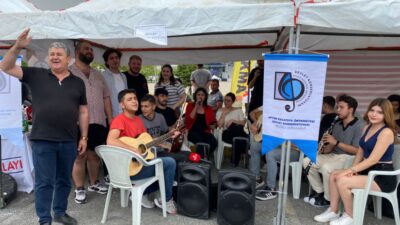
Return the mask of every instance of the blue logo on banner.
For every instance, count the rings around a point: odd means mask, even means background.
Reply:
[[[295,108],[295,101],[302,97],[305,91],[305,89],[304,85],[299,79],[295,79],[292,77],[292,73],[288,72],[275,72],[275,88],[274,99],[276,100],[287,101],[291,101],[292,103],[292,107],[289,105],[285,105],[285,110],[288,112],[292,112]]]

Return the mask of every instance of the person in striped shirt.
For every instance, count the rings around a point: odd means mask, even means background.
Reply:
[[[159,79],[155,86],[155,91],[157,88],[161,88],[165,87],[165,88],[168,92],[168,99],[167,106],[171,108],[176,112],[180,112],[180,108],[186,100],[186,96],[185,91],[181,83],[176,80],[173,73],[173,69],[170,64],[166,64],[162,66]]]

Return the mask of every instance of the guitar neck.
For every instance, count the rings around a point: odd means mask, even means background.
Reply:
[[[172,133],[169,133],[165,134],[161,136],[146,144],[145,143],[146,149],[147,149],[157,145],[161,143],[170,138],[173,134]]]

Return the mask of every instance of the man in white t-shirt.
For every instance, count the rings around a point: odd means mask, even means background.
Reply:
[[[192,72],[191,77],[191,84],[193,87],[193,91],[195,91],[198,87],[202,87],[206,89],[207,90],[209,90],[210,83],[211,79],[211,75],[210,71],[203,68],[203,64],[199,64],[197,65],[198,69]]]
[[[118,93],[123,90],[127,89],[127,80],[125,75],[121,73],[119,69],[120,65],[120,60],[123,54],[118,50],[109,48],[103,53],[103,57],[105,64],[107,68],[102,74],[103,77],[111,93],[112,113],[114,117],[122,113],[122,109],[119,105],[118,97]]]

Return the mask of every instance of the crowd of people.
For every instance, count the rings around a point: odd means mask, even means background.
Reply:
[[[209,147],[208,155],[217,149],[218,142],[212,130],[222,129],[222,141],[232,144],[234,137],[244,137],[250,140],[250,160],[249,171],[256,176],[256,198],[261,201],[276,198],[276,178],[281,151],[276,149],[266,153],[267,174],[264,180],[259,173],[262,162],[261,143],[249,137],[259,133],[262,122],[263,70],[263,60],[258,60],[258,66],[250,72],[248,87],[253,89],[246,117],[241,107],[232,107],[237,97],[232,93],[222,94],[219,89],[219,80],[211,79],[211,74],[200,63],[190,78],[194,90],[193,99],[184,107],[187,97],[183,85],[174,75],[172,65],[162,65],[159,79],[155,86],[154,95],[150,95],[146,78],[141,72],[142,59],[136,55],[129,57],[129,70],[125,72],[120,71],[122,53],[116,49],[107,49],[102,56],[107,69],[103,73],[89,67],[94,58],[92,45],[84,40],[75,45],[75,63],[69,66],[71,55],[69,50],[64,44],[56,42],[50,45],[48,53],[49,69],[15,66],[16,56],[30,43],[29,28],[19,36],[15,44],[6,54],[0,64],[0,69],[24,82],[31,90],[34,113],[31,137],[35,177],[35,208],[40,224],[50,224],[54,221],[64,224],[77,224],[77,220],[66,213],[69,193],[72,186],[71,175],[75,186],[75,203],[82,204],[87,202],[86,191],[107,194],[109,178],[106,166],[101,173],[101,160],[94,151],[97,146],[104,144],[121,147],[141,155],[140,150],[121,141],[121,137],[136,138],[146,131],[153,139],[169,133],[172,139],[184,136],[192,143],[206,143]],[[329,95],[323,98],[322,115],[319,138],[322,145],[314,164],[306,157],[303,163],[313,192],[303,200],[307,203],[317,207],[328,207],[326,211],[313,219],[319,222],[352,225],[352,201],[351,188],[364,188],[369,170],[393,171],[392,157],[400,123],[400,95],[390,95],[388,99],[378,98],[371,102],[363,118],[357,111],[357,99],[341,93],[335,98]],[[189,161],[189,152],[174,150],[175,144],[168,140],[156,146],[157,155],[163,162],[165,181],[167,212],[174,215],[177,211],[172,191],[178,162]],[[142,206],[148,208],[161,207],[161,198],[149,194],[157,191],[158,185],[154,184],[146,190],[142,199]],[[378,191],[392,191],[396,184],[396,177],[376,177],[371,190]],[[155,176],[154,167],[145,167],[137,173],[131,173],[132,180]],[[299,150],[292,145],[290,161],[299,160]],[[345,213],[339,214],[339,200],[344,202]],[[86,171],[88,171],[88,185],[85,189]],[[180,131],[179,124],[183,124],[187,131]],[[348,161],[352,161],[351,168],[346,168]],[[104,183],[98,178],[104,173]],[[249,132],[244,129],[248,120]],[[238,162],[234,159],[233,164],[237,167]]]

